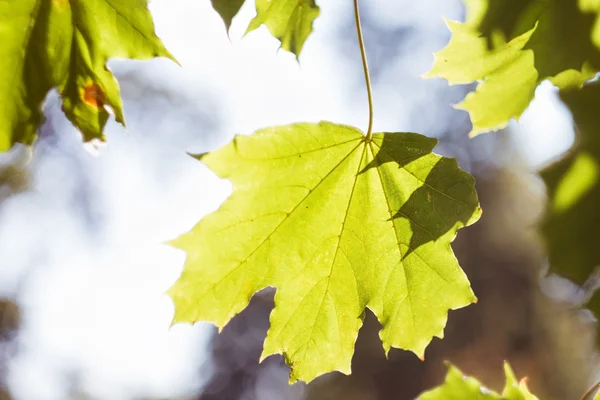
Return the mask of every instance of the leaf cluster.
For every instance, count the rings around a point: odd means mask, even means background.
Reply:
[[[275,306],[261,358],[280,353],[291,367],[290,380],[310,380],[329,371],[349,372],[356,339],[368,307],[383,325],[379,335],[386,353],[393,347],[411,351],[421,358],[433,337],[442,337],[449,310],[464,307],[477,300],[450,247],[459,229],[475,222],[481,215],[473,178],[450,159],[432,153],[437,141],[412,132],[364,134],[356,128],[328,122],[316,124],[303,123],[262,129],[249,136],[239,136],[222,148],[196,157],[221,177],[231,180],[234,192],[221,207],[171,244],[188,253],[182,276],[168,292],[175,304],[174,323],[207,320],[221,328],[244,309],[254,294],[267,287],[276,287]],[[512,119],[518,119],[530,103],[539,82],[548,79],[561,90],[561,97],[573,114],[580,138],[570,154],[542,172],[551,199],[548,215],[542,226],[553,271],[583,285],[600,262],[594,231],[600,220],[600,141],[596,132],[600,127],[600,86],[590,81],[600,69],[600,3],[596,0],[465,0],[469,14],[466,23],[447,21],[453,36],[446,48],[437,53],[429,77],[443,77],[453,84],[479,83],[458,107],[470,113],[473,126],[471,135],[501,129]],[[109,58],[147,59],[162,56],[176,61],[156,35],[146,0],[0,0],[0,66],[6,79],[0,79],[0,151],[6,151],[16,143],[32,144],[44,116],[40,108],[50,89],[58,89],[66,117],[81,131],[84,140],[104,140],[103,129],[111,113],[122,125],[126,124],[118,84],[107,65]],[[281,48],[299,56],[320,11],[315,0],[255,0],[256,16],[248,23],[247,33],[263,25],[281,42]],[[489,391],[451,366],[444,385],[421,395],[420,399],[536,399],[505,364],[507,383],[502,395]],[[228,30],[245,0],[210,0]],[[587,305],[600,316],[600,295],[594,295]]]

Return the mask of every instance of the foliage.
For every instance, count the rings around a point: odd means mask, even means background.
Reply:
[[[373,311],[383,326],[380,336],[386,352],[392,347],[409,349],[423,359],[424,349],[434,336],[441,337],[449,309],[464,307],[475,300],[466,277],[460,269],[449,245],[459,228],[475,222],[480,214],[472,177],[458,168],[455,161],[430,153],[437,141],[412,133],[381,133],[368,140],[355,128],[324,122],[318,124],[299,124],[260,130],[249,137],[239,136],[222,148],[199,158],[217,174],[233,182],[234,192],[218,211],[202,220],[191,232],[176,240],[173,245],[186,251],[188,257],[181,279],[168,291],[176,306],[174,322],[209,320],[222,327],[247,305],[253,294],[268,286],[277,287],[274,307],[262,357],[281,352],[292,369],[291,380],[309,380],[334,369],[350,374],[350,362],[365,306]]]
[[[460,84],[481,81],[475,92],[469,93],[459,107],[469,112],[473,125],[472,135],[500,129],[506,126],[511,118],[518,119],[533,99],[535,89],[540,82],[547,79],[560,88],[579,88],[600,69],[600,51],[593,43],[600,43],[600,33],[591,30],[599,7],[593,1],[581,0],[578,5],[573,1],[551,0],[531,0],[527,2],[508,1],[509,6],[501,5],[500,0],[467,0],[468,18],[464,24],[448,22],[453,35],[447,47],[436,55],[434,66],[427,77],[444,77],[451,84]],[[503,13],[494,12],[502,6]]]
[[[250,21],[246,33],[253,31],[264,24],[269,30],[281,43],[282,48],[299,56],[305,42],[312,31],[313,22],[321,12],[314,0],[256,0],[256,7],[257,15]],[[234,18],[242,7],[244,0],[211,0],[213,7],[222,17],[228,31]]]
[[[50,1],[34,0],[0,0],[0,68],[2,75],[0,82],[0,151],[6,151],[16,142],[32,144],[36,137],[36,131],[44,119],[40,108],[49,90],[57,88],[63,100],[63,110],[68,118],[82,133],[85,141],[104,138],[102,132],[108,118],[110,108],[118,122],[125,124],[118,84],[106,64],[109,57],[144,59],[161,56],[173,59],[154,33],[153,23],[145,0],[125,0],[121,1],[103,0],[54,0]]]
[[[386,353],[393,347],[409,350],[421,357],[434,336],[442,337],[448,311],[468,305],[477,300],[449,245],[459,229],[475,222],[481,214],[472,177],[458,167],[455,161],[431,153],[437,141],[414,133],[366,133],[351,127],[325,122],[318,124],[305,123],[262,129],[250,136],[239,136],[223,148],[197,157],[221,177],[231,180],[235,192],[218,210],[172,243],[188,253],[184,271],[169,293],[176,305],[173,323],[210,320],[220,328],[244,308],[255,293],[267,287],[276,287],[275,305],[262,357],[281,352],[292,369],[291,380],[310,380],[333,369],[349,374],[355,341],[367,307],[372,310],[383,327],[379,335]],[[599,115],[600,87],[591,80],[600,69],[600,0],[465,0],[468,16],[465,23],[447,21],[452,37],[447,47],[436,54],[433,67],[426,77],[443,77],[451,84],[479,83],[458,107],[470,113],[473,135],[502,128],[522,115],[534,96],[537,85],[546,78],[558,87],[578,126],[578,144],[565,158],[541,172],[551,200],[542,226],[552,270],[583,286],[600,262],[594,231],[600,220],[600,169]],[[6,151],[16,143],[32,144],[43,118],[41,107],[50,89],[58,89],[66,117],[81,131],[84,140],[104,139],[103,130],[111,112],[119,123],[125,123],[118,84],[107,65],[108,58],[148,59],[156,56],[174,59],[156,36],[146,0],[0,0],[0,66],[3,74],[0,86],[0,151]],[[299,56],[321,10],[313,0],[256,0],[257,15],[249,22],[246,34],[263,25],[281,42],[281,47]],[[478,382],[450,366],[445,384],[420,398],[534,399],[523,382],[519,384],[506,363],[507,385],[502,395],[484,389]],[[210,0],[228,30],[245,0]],[[586,305],[600,317],[600,294],[596,293]]]
[[[502,394],[497,393],[488,389],[472,377],[464,376],[462,372],[457,368],[449,364],[447,373],[444,384],[420,395],[417,400],[462,400],[466,399],[473,400],[537,400],[537,397],[530,393],[527,387],[525,378],[518,382],[509,364],[505,361],[504,366],[506,381]]]
[[[501,41],[492,51],[488,48],[486,39],[481,37],[466,24],[448,21],[448,25],[453,34],[449,45],[443,50],[436,54],[434,66],[425,77],[443,77],[453,84],[462,84],[483,80],[475,92],[470,93],[458,107],[469,112],[473,125],[472,136],[490,129],[503,128],[512,117],[519,117],[532,99],[538,82],[538,75],[533,65],[533,55],[531,51],[523,50],[535,29],[529,31],[507,43]]]
[[[573,113],[578,135],[576,147],[564,158],[542,171],[542,176],[547,186],[550,199],[547,216],[542,226],[552,270],[581,285],[588,279],[593,272],[595,266],[600,264],[600,250],[595,232],[600,220],[600,181],[600,139],[596,131],[600,125],[600,86],[592,83],[581,90],[562,91],[561,97]]]
[[[554,0],[501,1],[497,0],[465,0],[468,15],[465,23],[447,22],[453,34],[447,47],[436,54],[433,68],[426,76],[446,78],[450,84],[461,84],[480,81],[475,92],[470,93],[458,107],[469,112],[473,123],[472,135],[505,127],[511,118],[518,119],[533,98],[536,85],[546,78],[560,89],[560,96],[573,115],[577,133],[576,145],[564,158],[544,169],[541,173],[548,190],[549,202],[547,214],[540,225],[550,263],[550,270],[581,285],[590,279],[600,262],[600,252],[596,242],[595,228],[600,221],[600,214],[597,207],[600,202],[599,170],[600,160],[600,143],[598,137],[600,121],[597,111],[600,105],[600,89],[593,79],[600,68],[600,3],[593,0],[566,1]],[[600,295],[596,292],[586,305],[600,318]]]

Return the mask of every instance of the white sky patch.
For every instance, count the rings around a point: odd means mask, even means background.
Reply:
[[[567,108],[561,101],[558,95],[558,90],[548,81],[543,81],[535,91],[535,97],[521,117],[518,124],[512,123],[511,127],[517,147],[525,154],[528,164],[532,169],[536,170],[548,164],[570,148],[574,142],[574,133],[572,116]]]

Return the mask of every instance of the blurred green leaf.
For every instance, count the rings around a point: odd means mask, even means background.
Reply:
[[[561,98],[572,112],[578,135],[577,144],[564,158],[545,169],[541,174],[547,186],[550,205],[542,227],[552,271],[581,285],[590,277],[596,266],[600,264],[600,247],[598,243],[596,231],[600,221],[600,185],[599,181],[600,155],[600,138],[599,134],[600,124],[600,85],[590,84],[579,90],[566,90],[561,92]]]
[[[465,376],[460,370],[452,365],[448,365],[449,369],[444,383],[440,386],[424,393],[419,396],[417,400],[537,400],[537,397],[530,393],[524,379],[518,382],[509,364],[505,361],[504,368],[506,379],[506,383],[503,391],[501,395],[485,387],[474,378]]]
[[[109,115],[108,108],[112,109],[117,121],[124,124],[124,119],[118,83],[106,65],[108,58],[123,58],[146,59],[160,56],[172,58],[155,34],[152,19],[144,0],[47,0],[0,0],[0,98],[0,151],[6,151],[16,142],[32,144],[36,137],[36,132],[43,119],[41,106],[49,90],[57,88],[63,99],[63,110],[69,119],[82,133],[85,141],[104,138],[103,129]]]
[[[334,370],[349,373],[353,350],[366,306],[372,310],[383,326],[380,336],[386,353],[392,347],[407,349],[422,357],[433,336],[442,337],[448,310],[463,307],[475,301],[475,296],[450,247],[458,229],[476,221],[480,214],[473,178],[459,168],[456,161],[430,153],[438,141],[413,133],[377,133],[369,142],[357,128],[324,122],[317,124],[303,123],[260,130],[251,136],[238,136],[230,144],[199,158],[219,176],[233,182],[233,193],[218,211],[206,217],[188,233],[172,243],[187,252],[187,260],[181,277],[168,292],[176,305],[173,323],[209,320],[221,328],[235,315],[244,309],[255,292],[269,286],[278,288],[262,358],[281,352],[291,367],[291,380],[309,381],[322,374]]]

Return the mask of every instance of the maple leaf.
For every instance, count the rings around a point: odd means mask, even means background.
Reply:
[[[2,74],[0,81],[0,152],[8,149],[16,142],[32,144],[36,137],[36,132],[43,119],[41,106],[49,90],[57,88],[63,99],[63,110],[69,119],[82,133],[85,141],[103,138],[103,128],[108,118],[107,106],[113,109],[117,121],[124,124],[124,118],[118,84],[106,64],[109,57],[144,59],[161,56],[173,58],[155,35],[152,20],[144,0],[50,0],[0,0],[0,70]]]
[[[537,397],[530,393],[527,387],[525,378],[518,382],[509,364],[505,361],[504,368],[506,379],[506,383],[503,391],[501,395],[485,387],[474,378],[465,376],[459,369],[448,363],[448,372],[446,376],[444,384],[436,388],[421,394],[417,400],[462,400],[466,399],[473,400],[538,400]]]
[[[265,24],[269,30],[275,37],[281,41],[281,47],[299,56],[305,42],[312,30],[313,22],[321,12],[314,0],[256,0],[257,15],[250,23],[248,27],[247,32],[257,29],[260,25]]]
[[[600,53],[593,42],[592,28],[597,15],[588,11],[597,9],[596,5],[555,0],[545,1],[530,0],[521,2],[512,0],[507,5],[497,0],[466,0],[468,15],[467,23],[447,22],[453,35],[447,47],[436,54],[433,67],[425,77],[441,77],[453,84],[480,82],[475,92],[469,93],[463,102],[456,107],[469,112],[473,126],[470,136],[504,128],[512,118],[518,120],[533,99],[536,86],[547,78],[555,85],[562,89],[574,87],[579,88],[600,69]],[[493,12],[502,7],[503,13]]]
[[[598,244],[596,232],[600,221],[600,160],[600,141],[597,130],[600,125],[600,116],[598,112],[600,105],[600,86],[596,84],[588,84],[583,89],[560,91],[561,98],[572,112],[578,135],[577,145],[565,157],[542,171],[541,175],[546,183],[550,205],[541,227],[549,257],[550,270],[581,285],[591,276],[594,270],[600,263],[600,248]]]
[[[480,214],[473,178],[459,168],[456,161],[430,153],[438,141],[413,133],[377,133],[368,141],[357,128],[322,122],[318,124],[303,123],[260,130],[250,136],[239,136],[226,146],[198,158],[219,176],[233,182],[233,193],[216,212],[203,219],[188,233],[175,240],[172,245],[186,251],[187,258],[182,275],[168,292],[176,305],[173,323],[209,320],[221,328],[235,315],[244,309],[253,295],[265,287],[277,288],[262,358],[281,352],[292,369],[290,379],[309,381],[321,374],[334,370],[349,373],[354,346],[366,306],[372,310],[383,326],[379,336],[387,353],[392,346],[409,350],[421,357],[433,336],[442,337],[448,310],[463,307],[477,300],[450,247],[458,229],[476,221]]]
[[[482,80],[474,92],[469,93],[465,99],[456,107],[469,112],[473,126],[470,136],[505,127],[511,118],[518,118],[527,107],[534,96],[534,92],[538,82],[538,74],[534,66],[534,56],[532,50],[524,50],[525,45],[535,30],[535,28],[506,43],[502,43],[499,37],[495,49],[489,49],[486,39],[482,37],[468,25],[452,21],[446,21],[452,33],[452,37],[448,46],[436,54],[433,67],[424,77],[442,77],[452,84],[464,84]]]
[[[312,31],[313,23],[321,11],[314,0],[256,0],[256,7],[257,15],[250,21],[246,34],[256,29],[264,24],[269,30],[281,43],[281,48],[294,53],[298,58],[306,40]],[[211,0],[214,8],[224,21],[228,31],[234,16],[241,10],[244,0]]]

